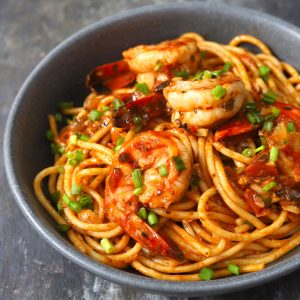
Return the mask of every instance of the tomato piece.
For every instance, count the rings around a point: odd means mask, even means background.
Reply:
[[[252,161],[250,165],[248,165],[244,172],[246,176],[254,178],[261,178],[261,179],[274,176],[277,176],[278,174],[276,167],[274,164],[267,163],[269,158],[269,156],[266,152],[262,152]]]
[[[101,92],[104,88],[108,88],[112,90],[118,89],[126,86],[135,81],[136,75],[132,72],[131,72],[127,63],[124,59],[119,61],[99,66],[90,72],[91,73],[87,76],[86,85],[94,92]]]
[[[289,122],[289,121],[293,121],[295,123],[297,131],[300,131],[300,108],[293,106],[292,105],[276,101],[273,105],[274,106],[280,110],[281,112],[279,116],[276,120],[278,123],[282,121],[284,121],[285,124]]]
[[[214,139],[216,141],[227,137],[234,136],[247,133],[257,129],[257,127],[250,124],[246,117],[244,117],[241,119],[235,120],[229,123],[222,126],[215,132]]]
[[[243,195],[250,209],[254,212],[256,216],[262,216],[268,213],[268,209],[265,208],[265,204],[261,197],[257,195],[254,191],[250,189],[246,189],[246,190]]]

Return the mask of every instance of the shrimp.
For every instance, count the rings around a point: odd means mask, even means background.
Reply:
[[[105,193],[105,199],[108,217],[112,221],[118,223],[129,235],[152,253],[168,257],[177,257],[180,255],[167,242],[137,215],[138,210],[143,206],[150,208],[168,208],[170,204],[177,202],[181,199],[188,187],[192,169],[192,157],[184,144],[170,132],[147,131],[142,133],[123,145],[118,155],[116,155],[112,163],[111,168],[106,180]],[[140,169],[143,180],[142,193],[138,195],[134,194],[135,187],[132,174],[135,169]],[[168,171],[161,177],[160,169],[162,165]],[[178,158],[181,162],[181,168],[178,167]]]
[[[164,89],[163,93],[168,103],[173,110],[172,117],[172,121],[181,125],[187,124],[190,128],[205,127],[210,127],[224,120],[231,118],[239,111],[243,104],[247,99],[249,94],[247,92],[241,79],[231,72],[227,72],[218,78],[191,81],[189,80],[173,80],[169,86]],[[224,95],[221,99],[217,99],[213,94],[212,90],[219,85],[225,90]]]
[[[178,39],[165,41],[155,45],[141,45],[127,50],[123,52],[123,56],[127,62],[131,71],[137,73],[137,82],[142,83],[146,83],[151,90],[158,84],[167,80],[170,80],[172,76],[171,71],[174,70],[184,70],[192,74],[196,72],[201,58],[198,50],[196,41],[187,37],[179,37]]]

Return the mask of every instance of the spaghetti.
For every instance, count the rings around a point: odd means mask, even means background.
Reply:
[[[77,249],[100,262],[119,268],[132,267],[144,275],[163,280],[203,280],[258,271],[300,244],[300,108],[300,75],[294,67],[277,59],[263,42],[249,35],[239,35],[225,45],[205,40],[197,33],[187,33],[175,40],[149,46],[141,45],[123,52],[124,60],[98,67],[88,75],[87,84],[92,92],[85,100],[82,107],[73,107],[68,103],[61,103],[63,116],[59,113],[49,116],[50,129],[47,134],[55,157],[55,164],[43,170],[34,179],[34,188],[37,198]],[[255,54],[240,46],[243,42],[258,47],[259,53]],[[44,178],[48,178],[48,185],[44,186]]]

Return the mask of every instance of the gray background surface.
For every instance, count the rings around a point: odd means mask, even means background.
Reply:
[[[59,254],[34,232],[17,207],[9,190],[4,172],[1,144],[0,153],[0,271],[0,299],[146,299],[150,300],[177,299],[158,295],[153,295],[119,286],[106,281],[82,269]],[[0,0],[0,140],[2,145],[4,127],[9,109],[18,90],[26,77],[34,67],[51,49],[73,33],[86,26],[107,16],[132,8],[144,5],[168,2],[161,0],[152,1],[140,0],[131,1],[127,0],[116,1],[94,0],[66,0],[48,1],[26,0]],[[199,297],[199,299],[216,300],[243,299],[247,300],[276,299],[300,299],[300,270],[283,278],[268,284],[249,290],[228,295]],[[300,0],[252,0],[232,0],[212,1],[207,2],[227,3],[251,8],[269,13],[300,26]]]

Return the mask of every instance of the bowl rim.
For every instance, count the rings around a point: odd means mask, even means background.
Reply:
[[[265,269],[254,273],[250,273],[237,277],[227,277],[210,281],[185,282],[163,280],[159,280],[131,273],[108,266],[96,261],[80,252],[68,241],[58,239],[53,232],[49,231],[35,215],[30,207],[27,203],[19,183],[13,160],[12,137],[15,125],[15,117],[27,89],[39,74],[42,69],[49,64],[56,55],[76,42],[86,35],[98,30],[97,29],[134,16],[143,14],[159,12],[165,10],[175,10],[189,8],[205,9],[214,11],[223,9],[224,14],[232,15],[236,14],[243,17],[250,16],[255,20],[266,20],[275,25],[289,31],[300,39],[300,31],[298,27],[271,15],[265,13],[242,7],[230,5],[198,2],[180,2],[178,3],[167,3],[156,5],[148,5],[128,10],[102,19],[76,32],[60,43],[41,60],[29,75],[21,87],[17,94],[10,110],[5,128],[3,143],[4,159],[4,163],[6,174],[11,191],[15,200],[24,216],[33,227],[47,242],[64,256],[87,270],[104,279],[121,285],[156,293],[161,293],[171,295],[214,295],[234,292],[268,282],[274,280],[295,270],[300,267],[300,253],[296,254],[283,262],[278,262],[274,265],[269,266]]]

